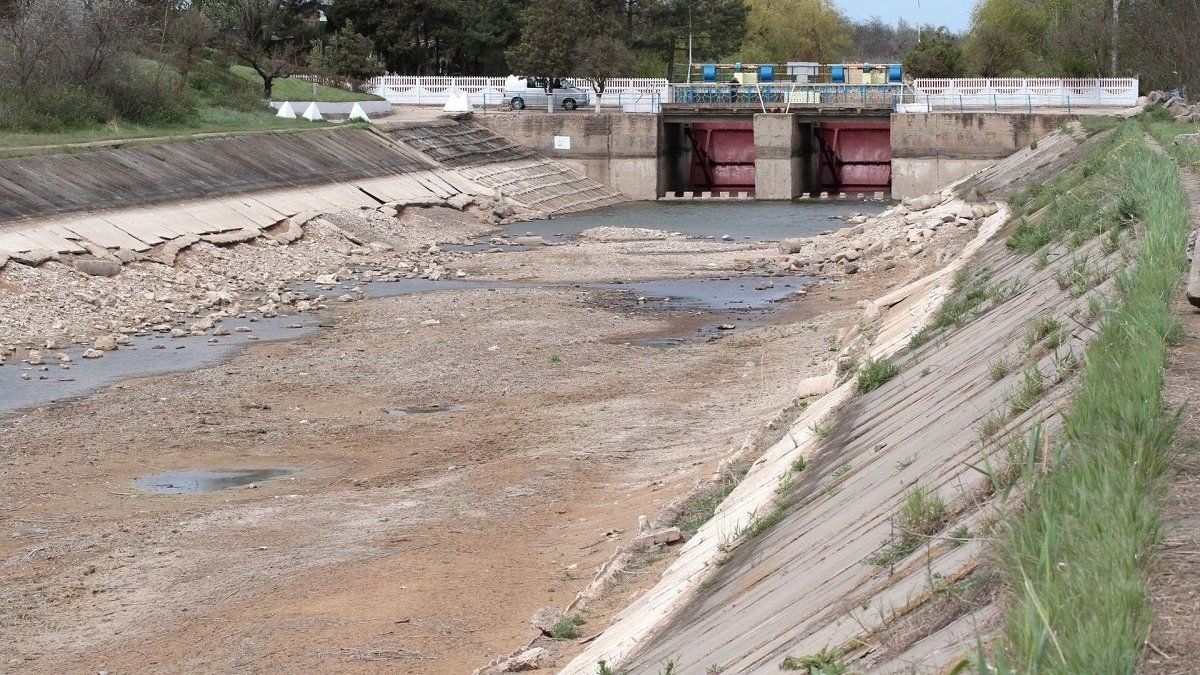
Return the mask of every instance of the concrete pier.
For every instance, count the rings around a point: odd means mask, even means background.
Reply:
[[[804,146],[795,114],[783,113],[762,113],[754,115],[755,191],[757,199],[780,200],[790,200],[797,197],[801,190],[802,162],[801,152]]]

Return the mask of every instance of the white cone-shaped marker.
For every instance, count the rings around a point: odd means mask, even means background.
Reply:
[[[292,119],[296,119],[296,114],[290,102],[285,101],[281,107],[279,108],[276,116],[281,118]]]
[[[355,102],[349,115],[349,120],[357,120],[370,121],[370,119],[365,111],[358,102]]]
[[[456,87],[452,87],[447,102],[443,109],[444,112],[457,113],[469,113],[474,111],[468,95]]]
[[[313,102],[306,108],[302,115],[303,118],[310,121],[319,121],[324,119],[317,107],[317,103]]]

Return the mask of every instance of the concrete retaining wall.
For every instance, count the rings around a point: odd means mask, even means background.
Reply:
[[[892,169],[892,193],[895,198],[910,197],[931,192],[948,183],[989,166],[1048,134],[1077,116],[1057,113],[1040,114],[965,112],[944,113],[894,114],[891,119]]]
[[[137,207],[186,199],[211,197],[266,190],[342,182],[436,168],[437,164],[413,151],[393,143],[372,130],[352,129],[263,134],[134,146],[117,150],[0,159],[0,222],[68,213]]]
[[[548,114],[523,112],[476,115],[474,120],[504,138],[532,149],[620,192],[634,199],[656,199],[660,193],[658,165],[660,123],[657,116],[604,113],[576,113]]]

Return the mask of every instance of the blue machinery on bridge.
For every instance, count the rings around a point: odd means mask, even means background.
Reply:
[[[893,109],[899,104],[912,102],[912,90],[903,83],[903,67],[898,64],[821,64],[809,62],[790,62],[785,64],[691,64],[684,83],[671,83],[667,104],[688,107],[760,107],[764,110],[819,107]]]

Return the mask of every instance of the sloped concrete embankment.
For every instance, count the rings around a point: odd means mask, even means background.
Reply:
[[[388,134],[362,129],[259,135],[143,146],[82,154],[16,158],[0,162],[0,268],[9,260],[34,266],[63,255],[100,258],[119,265],[144,255],[169,264],[182,249],[202,239],[221,245],[242,242],[267,234],[285,244],[303,235],[302,225],[317,214],[349,209],[451,204],[461,208],[475,196],[503,194],[504,202],[526,209],[525,215],[553,214],[605,205],[622,200],[614,191],[467,121],[408,125],[403,132]],[[503,207],[495,212],[498,219],[514,216],[515,210]]]
[[[779,670],[788,656],[843,652],[866,668],[907,672],[916,665],[937,667],[959,659],[993,618],[986,579],[972,578],[999,501],[980,467],[1002,468],[1006,454],[1036,425],[1061,413],[1082,349],[1097,329],[1092,294],[1106,292],[1109,282],[1086,292],[1060,282],[1085,254],[1098,271],[1120,266],[1122,252],[1104,250],[1095,241],[1070,254],[1060,247],[1045,261],[1012,253],[993,238],[1008,217],[1004,209],[988,219],[961,255],[937,273],[875,301],[865,311],[858,337],[843,349],[841,371],[801,385],[800,395],[817,394],[784,437],[756,461],[751,471],[683,550],[657,586],[618,615],[617,620],[564,669],[565,673],[593,673],[601,660],[633,672],[656,672],[670,662],[677,672],[758,672]],[[1062,166],[1090,145],[1080,134],[1056,133],[1031,154],[1005,161],[971,180],[983,192],[1021,186],[1046,162]],[[937,494],[948,507],[933,533],[918,533],[919,545],[903,547],[893,517],[915,490]],[[901,371],[877,389],[858,395],[849,359],[889,358]],[[966,296],[975,298],[957,315],[962,327],[931,328],[947,297],[960,309]],[[947,203],[934,209],[957,208],[953,186],[940,193]],[[983,597],[979,602],[960,601],[965,594]]]

